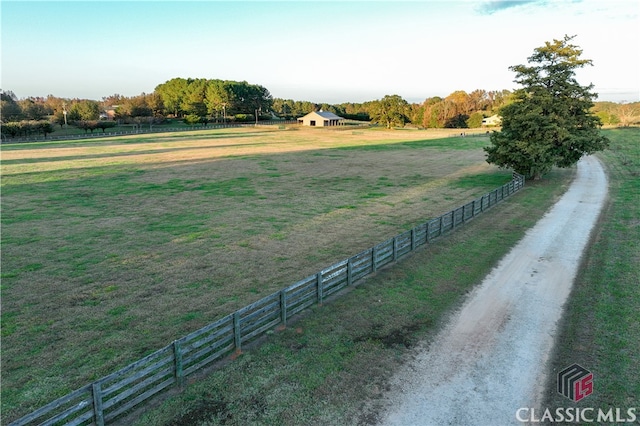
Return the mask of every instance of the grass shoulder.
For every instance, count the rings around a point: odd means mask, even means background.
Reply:
[[[613,407],[621,408],[624,415],[628,407],[637,407],[640,394],[640,328],[640,289],[638,285],[640,274],[640,128],[619,128],[605,131],[611,142],[610,149],[597,155],[605,162],[609,180],[609,201],[601,216],[598,226],[592,237],[592,242],[584,258],[564,315],[550,367],[543,405],[553,411],[557,408],[575,406],[601,408],[606,411]],[[594,374],[594,389],[591,395],[576,404],[555,392],[557,373],[576,362]]]

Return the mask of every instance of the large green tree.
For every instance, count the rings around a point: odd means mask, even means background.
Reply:
[[[230,81],[216,80],[209,80],[206,89],[204,102],[207,108],[208,114],[216,117],[216,121],[221,115],[226,122],[226,115],[232,110],[233,104],[233,94],[231,91],[230,87],[232,83]]]
[[[231,82],[229,88],[231,92],[232,106],[232,111],[236,113],[249,114],[253,114],[259,111],[270,111],[273,104],[273,99],[270,93],[265,87],[258,85],[250,84],[245,81],[240,82]]]
[[[132,97],[123,97],[119,100],[119,104],[116,108],[116,117],[119,119],[134,119],[144,117],[152,117],[154,114],[152,109],[148,104],[147,99],[147,95],[144,93],[140,95]]]
[[[18,102],[21,108],[22,112],[26,119],[38,121],[42,120],[52,113],[52,111],[47,109],[42,102],[37,102],[33,98],[28,98],[22,100]]]
[[[186,89],[182,102],[182,110],[188,115],[197,116],[202,118],[207,116],[206,94],[208,81],[205,79],[195,79],[190,81]]]
[[[68,116],[70,121],[89,121],[98,120],[100,113],[100,107],[98,102],[91,100],[84,99],[82,100],[75,101],[71,106]]]
[[[188,85],[192,80],[190,79],[178,78],[174,78],[156,86],[154,93],[155,92],[161,98],[167,113],[171,113],[176,117],[180,117],[184,112],[182,109],[182,105],[186,94]]]
[[[24,117],[21,107],[17,101],[17,97],[15,95],[12,91],[0,91],[0,118],[3,123],[14,122],[18,121]]]
[[[574,164],[583,156],[605,149],[609,142],[600,132],[601,121],[590,110],[597,95],[591,91],[594,85],[582,86],[575,79],[575,70],[592,64],[591,60],[581,59],[582,50],[571,42],[575,36],[566,36],[561,40],[555,40],[535,49],[533,55],[528,58],[529,65],[517,65],[509,68],[517,74],[515,82],[523,86],[514,92],[513,101],[501,110],[502,128],[500,132],[494,132],[491,136],[491,145],[485,148],[487,155],[487,162],[511,169],[538,180],[553,167],[568,167]]]
[[[404,124],[410,120],[407,116],[409,112],[409,103],[398,95],[387,95],[380,100],[373,101],[369,112],[372,122],[382,124],[386,126],[389,129],[395,126],[404,126]]]

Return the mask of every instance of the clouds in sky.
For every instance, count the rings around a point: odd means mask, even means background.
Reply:
[[[522,6],[527,4],[536,3],[544,3],[539,0],[494,0],[492,1],[487,1],[483,2],[477,7],[477,11],[482,14],[486,14],[490,15],[503,10]]]

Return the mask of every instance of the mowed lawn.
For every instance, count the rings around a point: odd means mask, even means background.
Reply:
[[[487,165],[482,147],[489,143],[486,137],[451,137],[440,131],[337,131],[257,127],[115,138],[74,142],[2,145],[2,419],[5,423],[111,372],[243,306],[432,217],[437,216],[510,180],[510,172]]]

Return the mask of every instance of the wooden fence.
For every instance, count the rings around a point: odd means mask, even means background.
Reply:
[[[255,302],[188,335],[114,373],[100,379],[50,403],[10,424],[16,426],[37,424],[44,425],[105,425],[168,387],[183,384],[185,377],[243,347],[277,325],[286,325],[290,318],[313,304],[320,303],[328,297],[417,248],[453,230],[522,188],[524,184],[524,177],[514,173],[512,181],[480,197],[437,218],[430,220],[345,260],[336,263],[292,285]]]

